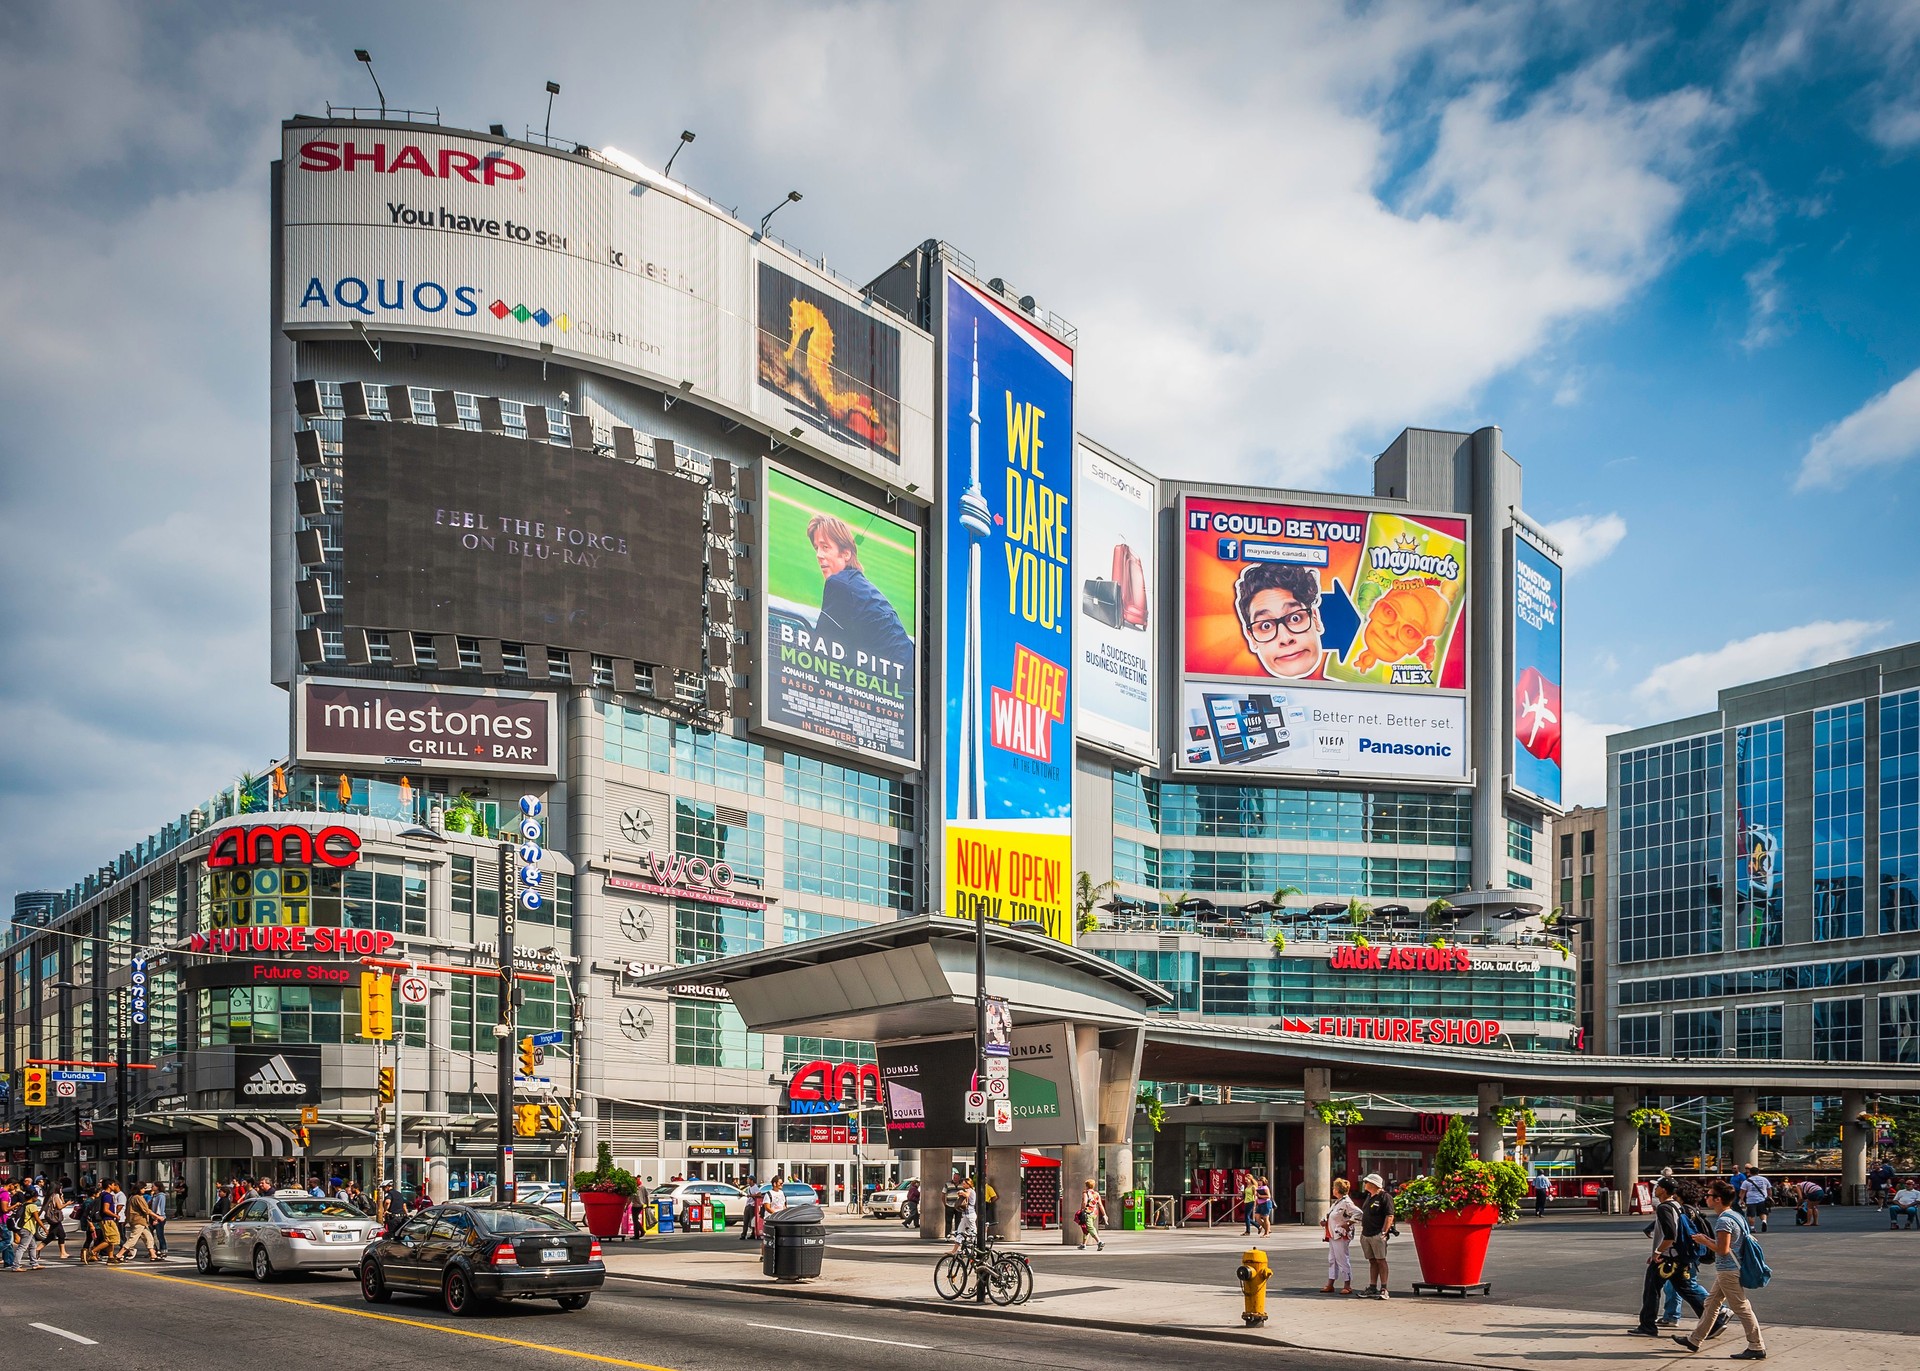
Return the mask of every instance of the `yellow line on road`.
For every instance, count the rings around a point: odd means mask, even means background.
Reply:
[[[334,1313],[407,1326],[449,1335],[479,1340],[640,1371],[673,1371],[658,1365],[490,1334],[365,1310],[274,1294],[259,1290],[143,1271],[120,1269],[115,1274],[191,1285],[219,1292],[243,1295]]]

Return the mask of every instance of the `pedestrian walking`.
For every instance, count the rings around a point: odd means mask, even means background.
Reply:
[[[1104,1201],[1097,1189],[1095,1179],[1089,1178],[1085,1180],[1079,1208],[1074,1217],[1082,1232],[1078,1248],[1083,1252],[1090,1238],[1095,1244],[1097,1250],[1104,1251],[1104,1241],[1101,1235],[1101,1225],[1106,1221],[1106,1210]]]
[[[0,1185],[0,1270],[15,1272],[21,1270],[16,1239],[19,1221],[17,1209],[10,1189]]]
[[[1534,1217],[1544,1217],[1552,1191],[1552,1182],[1545,1172],[1536,1170],[1532,1178],[1531,1185],[1535,1200]]]
[[[41,1197],[42,1192],[30,1192],[23,1209],[20,1265],[22,1269],[43,1269],[42,1250],[49,1234],[45,1216],[45,1202]]]
[[[125,1239],[117,1254],[123,1260],[131,1260],[138,1247],[144,1243],[149,1261],[161,1261],[153,1233],[154,1213],[145,1199],[144,1188],[125,1197],[127,1222]]]
[[[1256,1222],[1261,1236],[1270,1236],[1272,1224],[1273,1202],[1273,1194],[1271,1186],[1264,1174],[1256,1174],[1255,1201]]]
[[[957,1255],[974,1242],[978,1231],[973,1188],[970,1181],[963,1181],[956,1186],[956,1203],[958,1207],[951,1234],[954,1241],[948,1254]]]
[[[88,1263],[120,1264],[118,1253],[120,1242],[120,1232],[116,1217],[117,1211],[109,1192],[110,1186],[95,1190],[87,1204],[86,1212],[89,1225],[89,1246],[85,1256]]]
[[[1393,1197],[1385,1190],[1383,1178],[1377,1173],[1370,1173],[1363,1178],[1364,1197],[1359,1205],[1362,1212],[1361,1233],[1362,1250],[1368,1265],[1369,1285],[1358,1297],[1389,1299],[1388,1243],[1395,1227],[1395,1211]]]
[[[1869,1174],[1870,1193],[1877,1212],[1884,1208],[1892,1192],[1895,1172],[1890,1162],[1883,1159]]]
[[[1744,1202],[1745,1216],[1750,1223],[1757,1222],[1760,1232],[1767,1233],[1773,1190],[1772,1183],[1756,1164],[1745,1178],[1737,1193]]]
[[[921,1182],[916,1178],[908,1181],[902,1204],[902,1226],[909,1230],[917,1228],[919,1223],[919,1213],[921,1194]]]
[[[146,1202],[153,1215],[153,1231],[158,1257],[164,1259],[168,1253],[166,1226],[169,1210],[169,1198],[164,1186],[150,1182],[143,1187]]]
[[[961,1213],[960,1196],[961,1181],[957,1172],[951,1178],[943,1193],[943,1201],[945,1213],[945,1236],[952,1237],[959,1223]]]
[[[1646,1260],[1639,1319],[1631,1334],[1658,1338],[1660,1329],[1655,1317],[1663,1290],[1672,1294],[1675,1311],[1683,1300],[1698,1319],[1708,1298],[1693,1277],[1697,1256],[1693,1235],[1702,1230],[1677,1179],[1664,1175],[1655,1184],[1656,1206],[1652,1231],[1653,1246]],[[1723,1309],[1707,1334],[1710,1339],[1724,1331],[1729,1316]]]
[[[1689,1335],[1676,1335],[1672,1340],[1691,1352],[1698,1351],[1704,1339],[1712,1335],[1716,1318],[1724,1305],[1740,1320],[1747,1339],[1747,1347],[1731,1359],[1762,1360],[1767,1356],[1761,1330],[1742,1282],[1742,1250],[1752,1239],[1748,1221],[1730,1208],[1735,1194],[1729,1182],[1715,1181],[1709,1190],[1708,1203],[1713,1215],[1711,1233],[1693,1235],[1695,1245],[1712,1253],[1714,1260],[1714,1282],[1694,1330]]]
[[[1257,1220],[1257,1183],[1253,1173],[1248,1172],[1240,1188],[1240,1199],[1243,1210],[1243,1236],[1250,1236],[1254,1231]]]
[[[66,1224],[68,1200],[63,1181],[50,1188],[44,1208],[47,1228],[45,1243],[57,1245],[59,1259],[71,1260],[67,1247],[68,1236]]]
[[[1328,1244],[1328,1278],[1321,1293],[1335,1293],[1338,1281],[1341,1294],[1352,1296],[1351,1241],[1364,1214],[1350,1196],[1351,1183],[1343,1176],[1332,1182],[1332,1204],[1323,1223],[1324,1237]]]

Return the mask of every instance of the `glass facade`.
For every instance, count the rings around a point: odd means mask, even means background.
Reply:
[[[1778,1004],[1737,1007],[1735,1011],[1735,1057],[1767,1060],[1783,1058],[1783,1027],[1784,1007]]]
[[[1864,933],[1865,837],[1865,702],[1856,702],[1814,712],[1813,938],[1818,941],[1860,936]]]
[[[731,868],[736,880],[752,885],[764,884],[766,869],[765,816],[694,801],[676,800],[674,824],[674,851],[680,855],[697,856],[711,862],[723,862]]]
[[[1673,1056],[1683,1058],[1699,1058],[1718,1057],[1722,1055],[1724,1014],[1721,1009],[1678,1012],[1673,1017]]]
[[[1431,794],[1415,792],[1306,790],[1275,787],[1160,782],[1128,771],[1113,775],[1115,823],[1157,835],[1259,840],[1470,846],[1471,798],[1468,794]]]
[[[748,1032],[737,1011],[730,1005],[675,1001],[672,1005],[673,1059],[676,1065],[717,1068],[757,1070],[762,1068],[763,1056],[760,1036]]]
[[[1713,733],[1618,754],[1619,828],[1619,870],[1615,939],[1618,963],[1718,952],[1722,949],[1722,817],[1723,749],[1721,736]]]
[[[1864,1061],[1865,1034],[1864,1029],[1864,998],[1856,998],[1817,1000],[1812,1004],[1812,1042],[1814,1059],[1822,1061]]]
[[[913,908],[914,851],[898,844],[787,820],[785,824],[785,889],[795,893],[847,900],[901,910]]]
[[[1619,1003],[1623,1006],[1819,989],[1831,987],[1920,980],[1920,956],[1893,956],[1767,966],[1728,972],[1717,972],[1621,982],[1619,986]]]
[[[1881,933],[1920,931],[1920,689],[1883,697],[1880,702],[1879,773],[1879,885],[1878,922]]]
[[[1654,1057],[1662,1055],[1661,1018],[1658,1014],[1622,1016],[1619,1020],[1618,1055]]]
[[[1879,1061],[1920,1065],[1920,993],[1879,996],[1878,1004],[1879,1036]]]
[[[1741,949],[1780,945],[1784,939],[1785,822],[1784,721],[1775,720],[1736,729],[1735,806],[1735,870],[1736,916],[1734,944]]]

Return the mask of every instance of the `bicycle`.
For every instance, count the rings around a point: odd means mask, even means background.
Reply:
[[[987,1299],[1002,1307],[1030,1300],[1033,1289],[1033,1276],[1030,1261],[1022,1254],[993,1250],[989,1243],[981,1241],[973,1246],[963,1246],[960,1252],[945,1254],[936,1264],[934,1279],[937,1292],[948,1301],[978,1298],[981,1280],[985,1282]]]

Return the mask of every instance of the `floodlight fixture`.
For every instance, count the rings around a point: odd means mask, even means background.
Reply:
[[[672,165],[679,153],[688,144],[695,141],[696,135],[692,130],[683,130],[679,138],[679,142],[670,155],[662,175],[670,175]]]
[[[766,213],[760,222],[759,229],[759,235],[764,237],[769,222],[774,215],[788,204],[798,202],[803,198],[802,193],[796,190],[790,190],[785,198]]]
[[[385,97],[373,69],[369,50],[362,48],[358,48],[354,50],[355,59],[366,67],[370,78],[375,86],[380,105],[381,118],[385,118],[387,110]]]

